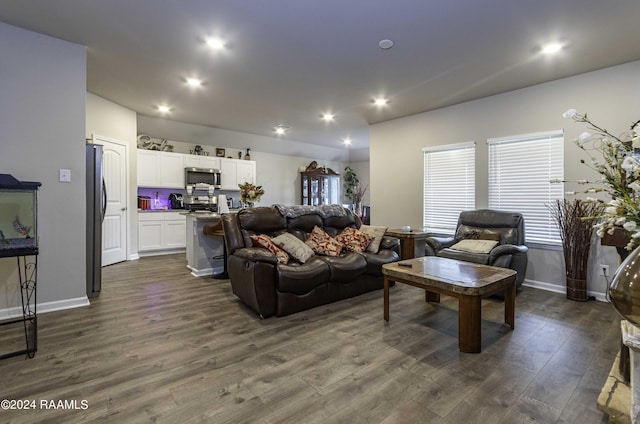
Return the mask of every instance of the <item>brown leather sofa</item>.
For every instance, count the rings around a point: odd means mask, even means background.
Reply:
[[[299,263],[280,264],[273,253],[266,249],[252,246],[251,235],[264,234],[273,237],[288,232],[305,241],[316,225],[333,237],[347,227],[360,228],[362,222],[352,212],[338,205],[306,206],[276,206],[242,209],[236,214],[224,214],[222,218],[227,254],[227,266],[233,292],[240,300],[264,318],[272,316],[283,316],[383,288],[381,268],[383,264],[399,260],[399,239],[385,235],[377,253],[364,252],[360,253],[346,252],[336,257],[315,255],[303,264]]]

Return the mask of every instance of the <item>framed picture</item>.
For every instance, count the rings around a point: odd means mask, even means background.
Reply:
[[[216,157],[225,157],[225,149],[223,148],[216,148]]]

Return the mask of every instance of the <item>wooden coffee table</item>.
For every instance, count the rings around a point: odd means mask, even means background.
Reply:
[[[393,281],[424,289],[426,301],[431,302],[440,302],[440,294],[459,298],[458,326],[459,350],[468,353],[479,353],[481,349],[481,299],[500,292],[504,292],[505,321],[513,330],[515,323],[515,291],[516,272],[512,270],[433,256],[429,256],[382,265],[382,270],[384,278],[384,319],[389,322],[389,282]]]

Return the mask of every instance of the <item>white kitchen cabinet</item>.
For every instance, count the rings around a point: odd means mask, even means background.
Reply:
[[[221,190],[232,190],[239,191],[238,183],[239,184],[246,182],[256,183],[256,161],[249,161],[234,159],[221,159]]]
[[[256,161],[238,161],[237,174],[237,178],[238,184],[245,182],[249,182],[255,185],[256,181]]]
[[[140,187],[152,187],[181,188],[185,187],[184,175],[185,161],[185,154],[137,149],[137,185]]]
[[[186,243],[186,216],[176,212],[143,212],[138,214],[138,235],[139,245],[138,250],[141,255],[172,253],[184,250]]]
[[[238,186],[237,177],[237,167],[238,159],[232,159],[223,158],[221,161],[221,190],[239,190]]]
[[[138,149],[137,152],[137,185],[144,187],[155,187],[159,181],[158,151],[154,151]]]
[[[165,236],[164,245],[168,248],[185,248],[186,244],[186,216],[175,213],[165,213],[164,227],[163,230]]]
[[[184,154],[176,153],[159,152],[159,171],[160,183],[159,187],[178,188],[185,188]]]
[[[185,155],[185,167],[190,167],[206,169],[220,169],[220,165],[221,159],[217,157],[204,156],[194,155]]]

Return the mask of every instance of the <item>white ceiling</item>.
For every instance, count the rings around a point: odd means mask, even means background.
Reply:
[[[167,119],[269,136],[277,123],[291,127],[286,139],[341,148],[343,137],[353,138],[352,148],[368,148],[368,125],[577,74],[640,59],[639,0],[392,0],[2,0],[0,4],[0,21],[88,46],[87,90],[146,116],[160,116],[156,105],[167,104],[174,109]],[[541,44],[559,40],[567,46],[553,58],[538,53]],[[205,37],[220,35],[229,43],[223,52],[214,52],[204,44]],[[193,76],[203,79],[207,85],[195,90],[187,86],[183,79]],[[373,106],[371,100],[380,94],[388,97],[390,102],[383,110]],[[392,50],[380,50],[378,42],[386,37],[396,42]],[[329,110],[336,114],[335,122],[327,124],[320,120],[321,113]]]

